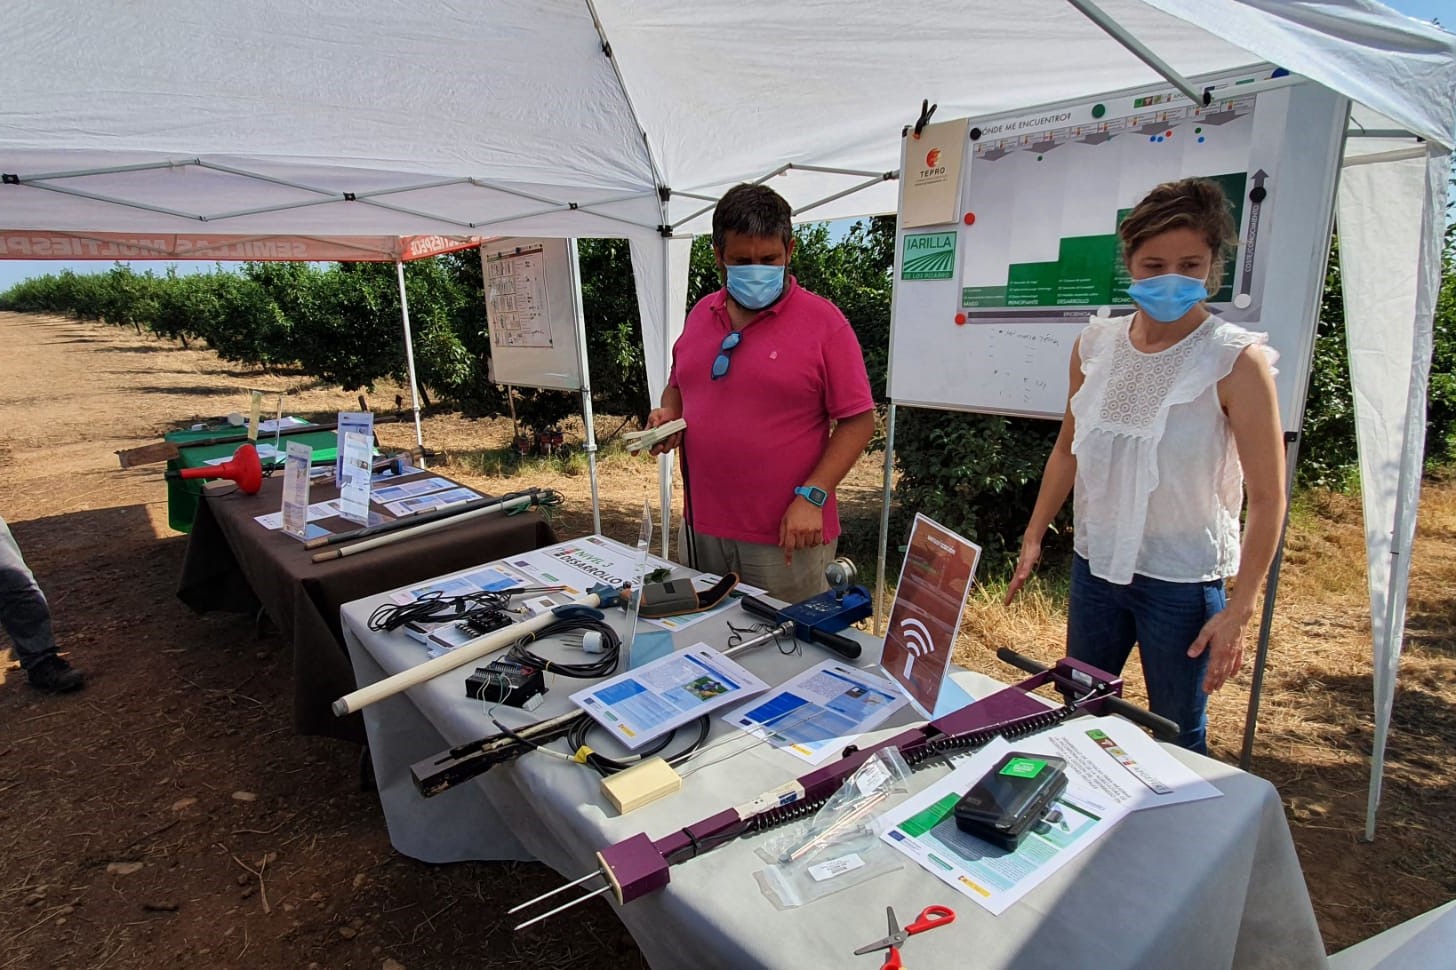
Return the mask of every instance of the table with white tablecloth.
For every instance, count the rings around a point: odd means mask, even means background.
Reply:
[[[764,867],[753,838],[733,841],[672,869],[668,887],[616,908],[654,970],[871,965],[871,957],[851,957],[852,949],[883,935],[885,906],[892,904],[905,920],[934,902],[953,906],[959,915],[954,925],[914,938],[904,959],[917,968],[950,967],[1082,968],[1324,967],[1324,950],[1279,797],[1269,782],[1207,758],[1169,747],[1172,754],[1224,793],[1222,797],[1136,813],[1001,915],[991,916],[911,864],[799,908],[779,910],[761,893],[753,874]],[[399,852],[427,862],[537,859],[569,879],[594,871],[596,851],[642,831],[655,839],[804,773],[806,763],[768,745],[732,736],[733,728],[715,718],[707,750],[681,767],[683,790],[621,817],[599,791],[599,775],[581,765],[532,753],[427,800],[417,793],[409,775],[413,762],[494,732],[485,705],[464,696],[468,665],[363,710],[370,750],[392,843]],[[402,633],[371,632],[366,619],[387,593],[347,603],[341,611],[345,639],[361,687],[425,660],[422,645]],[[789,656],[769,645],[734,658],[773,685],[830,656],[811,644]],[[571,709],[568,696],[585,682],[556,678],[540,707],[530,712],[496,706],[491,714],[514,729]],[[742,627],[756,621],[736,606],[674,635],[678,647],[701,641],[725,647],[730,623]],[[959,671],[956,681],[974,698],[1002,686],[988,677]],[[907,707],[871,738],[896,732],[917,719]],[[949,769],[931,766],[915,772],[911,784],[920,788]],[[866,667],[878,659],[879,642],[860,634]]]

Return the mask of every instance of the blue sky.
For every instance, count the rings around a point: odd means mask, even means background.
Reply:
[[[60,272],[68,268],[78,273],[107,271],[114,261],[44,261],[0,260],[0,292],[27,278]],[[1456,31],[1456,0],[1383,0],[1386,4],[1410,16],[1424,20],[1439,20],[1447,30]],[[176,263],[179,272],[209,272],[216,264],[210,262],[180,261]],[[146,261],[135,264],[137,271],[151,270],[160,275],[168,264],[164,261]],[[222,267],[232,269],[241,264],[223,262]]]

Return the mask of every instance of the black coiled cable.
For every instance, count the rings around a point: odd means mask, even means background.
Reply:
[[[612,627],[603,620],[586,617],[568,617],[556,621],[522,638],[510,647],[509,656],[520,663],[571,678],[594,679],[611,675],[617,669],[621,643],[620,637]],[[599,632],[603,639],[603,650],[600,657],[585,663],[571,664],[550,660],[533,653],[528,646],[532,642],[579,630]]]

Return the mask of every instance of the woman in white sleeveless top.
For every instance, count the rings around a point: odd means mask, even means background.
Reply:
[[[1203,302],[1219,288],[1223,263],[1237,236],[1228,202],[1218,184],[1202,178],[1162,184],[1132,210],[1118,229],[1136,311],[1121,318],[1093,318],[1072,349],[1066,416],[1047,466],[1006,600],[1009,604],[1040,558],[1042,537],[1074,486],[1074,558],[1068,616],[1068,655],[1119,674],[1135,642],[1139,647],[1152,710],[1180,724],[1180,745],[1204,753],[1207,696],[1241,670],[1244,637],[1264,574],[1272,561],[1285,509],[1284,451],[1272,367],[1276,357],[1265,336],[1213,317]],[[1241,544],[1238,517],[1247,490],[1247,520]],[[1223,581],[1232,575],[1235,584],[1226,599]]]

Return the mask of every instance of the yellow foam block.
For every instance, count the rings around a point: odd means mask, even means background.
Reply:
[[[660,757],[653,757],[615,774],[602,778],[601,790],[604,795],[621,814],[625,814],[665,796],[675,793],[682,788],[682,777]]]

